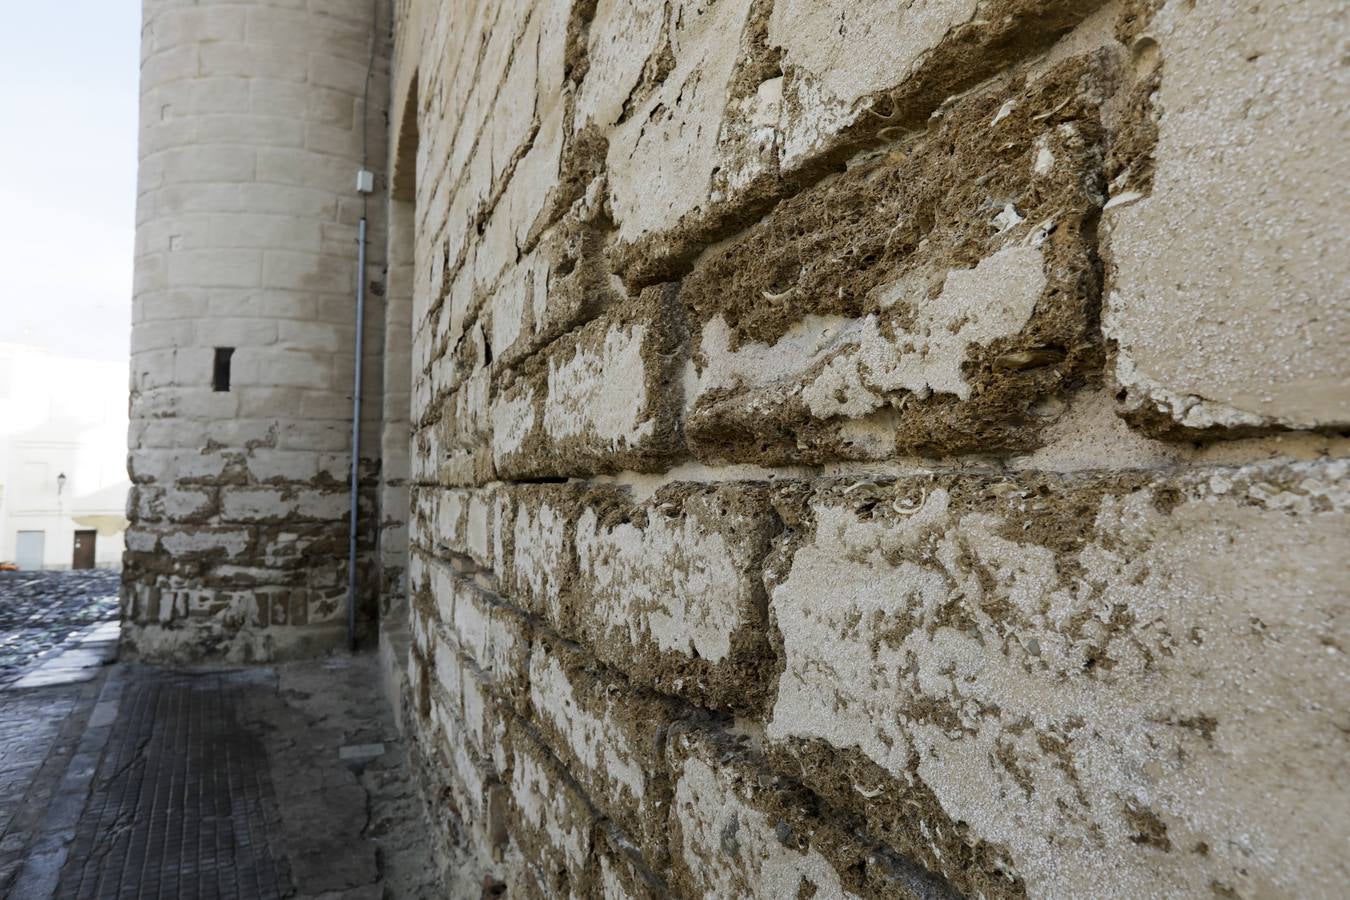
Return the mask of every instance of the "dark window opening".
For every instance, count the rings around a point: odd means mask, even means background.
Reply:
[[[226,392],[230,390],[230,382],[231,360],[235,348],[229,347],[217,347],[215,350],[213,372],[213,390],[217,392]]]

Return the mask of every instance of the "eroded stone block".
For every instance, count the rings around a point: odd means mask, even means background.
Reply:
[[[1066,61],[1029,86],[1014,82],[962,99],[925,134],[786,201],[754,228],[707,257],[682,284],[681,295],[697,337],[686,431],[691,448],[702,459],[783,463],[876,459],[907,453],[932,455],[1036,446],[1039,404],[1077,384],[1101,358],[1094,313],[1099,292],[1092,231],[1104,191],[1101,183],[1102,129],[1097,110],[1113,83],[1108,57],[1091,55]]]
[[[510,806],[510,831],[523,855],[538,869],[547,892],[557,896],[585,895],[592,854],[592,835],[596,818],[587,800],[544,745],[518,723],[508,731],[512,758],[512,767],[508,786]]]
[[[786,779],[771,773],[757,756],[725,736],[687,730],[672,736],[667,751],[675,778],[671,817],[672,884],[682,896],[776,898],[793,897],[899,897],[948,898],[956,896],[940,879],[880,849],[866,837],[831,817],[821,816],[811,795]]]
[[[626,468],[649,471],[669,461],[682,447],[678,425],[680,354],[685,343],[682,322],[670,286],[651,288],[549,346],[526,371],[498,392],[493,403],[493,460],[500,475],[513,478],[613,471]]]
[[[1167,475],[1145,472],[918,477],[889,484],[839,483],[806,492],[771,574],[769,602],[784,662],[767,731],[770,755],[833,804],[859,811],[872,831],[971,893],[1047,896],[1181,895],[1220,890],[1242,895],[1334,893],[1347,875],[1338,824],[1347,800],[1337,776],[1343,758],[1347,624],[1344,560],[1350,548],[1350,469],[1342,461],[1207,469]]]
[[[534,642],[530,662],[530,698],[533,721],[547,737],[551,747],[598,806],[638,843],[649,866],[664,866],[670,785],[661,749],[672,718],[672,708],[655,697],[638,692],[595,666],[585,649],[550,637]]]
[[[928,116],[948,99],[1050,46],[1100,5],[1100,0],[1008,0],[980,5],[971,0],[929,0],[898,9],[883,3],[724,1],[718,4],[685,4],[672,16],[661,58],[669,72],[658,89],[634,92],[646,99],[613,131],[608,158],[619,234],[618,268],[633,285],[679,277],[700,248],[724,236],[730,226],[750,220],[785,195],[815,181],[858,152],[923,130]]]
[[[577,577],[571,607],[561,629],[582,639],[600,658],[637,681],[708,706],[753,711],[763,706],[769,662],[760,565],[780,524],[770,506],[766,487],[757,484],[703,485],[682,483],[666,486],[644,503],[632,503],[611,494],[589,500],[576,521]]]

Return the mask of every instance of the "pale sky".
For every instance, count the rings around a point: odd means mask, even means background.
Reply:
[[[134,225],[139,57],[140,0],[41,0],[5,4],[5,36],[0,53],[0,306],[0,341],[34,345],[78,357],[126,359],[129,346]]]

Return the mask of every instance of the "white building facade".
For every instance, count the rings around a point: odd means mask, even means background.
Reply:
[[[0,562],[15,562],[21,569],[120,568],[126,522],[125,499],[129,484],[126,473],[127,388],[125,362],[70,358],[23,345],[0,344]]]

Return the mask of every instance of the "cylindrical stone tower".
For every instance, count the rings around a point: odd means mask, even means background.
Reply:
[[[384,122],[387,93],[388,0],[145,0],[143,9],[140,160],[131,375],[129,466],[132,479],[123,594],[124,646],[147,658],[261,660],[308,653],[342,641],[346,630],[347,542],[359,220],[368,216],[365,396],[361,458],[365,522],[358,558],[369,561],[374,543],[374,484],[378,473],[382,331]],[[375,172],[374,194],[360,193],[356,177],[362,168]],[[365,586],[376,582],[364,563],[358,568]],[[368,589],[360,602],[374,608]]]

